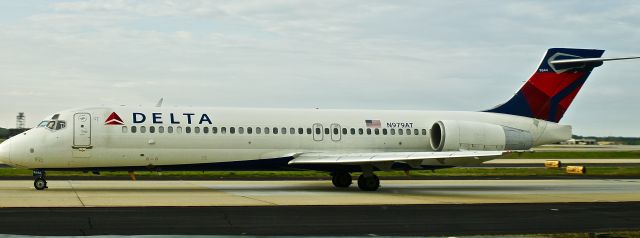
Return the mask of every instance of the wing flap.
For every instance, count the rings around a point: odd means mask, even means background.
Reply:
[[[483,157],[493,157],[502,155],[505,151],[453,151],[449,152],[382,152],[360,153],[333,153],[323,152],[303,153],[296,155],[294,159],[289,162],[289,164],[363,164],[389,162],[403,162],[411,164],[415,163],[416,160],[435,159],[460,158]]]

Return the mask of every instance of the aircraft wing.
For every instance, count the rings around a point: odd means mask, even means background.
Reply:
[[[436,160],[454,158],[494,157],[503,155],[506,151],[452,151],[448,152],[382,152],[360,153],[336,153],[322,152],[302,153],[292,156],[295,158],[288,163],[292,165],[330,164],[356,165],[401,162],[416,166],[424,160]]]

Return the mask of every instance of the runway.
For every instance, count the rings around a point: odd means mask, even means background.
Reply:
[[[313,235],[318,236],[351,235],[367,236],[386,235],[421,236],[511,234],[638,230],[640,218],[640,179],[559,179],[537,180],[468,180],[383,180],[381,190],[374,192],[362,192],[354,186],[347,189],[332,188],[330,181],[99,181],[51,180],[47,191],[35,191],[30,180],[0,181],[0,232],[0,234],[46,235],[268,235]]]
[[[607,202],[640,201],[640,179],[551,179],[547,180],[383,180],[381,190],[373,192],[360,191],[356,186],[345,189],[334,188],[328,180],[292,181],[104,181],[84,180],[80,181],[68,180],[58,181],[52,179],[49,183],[49,189],[44,191],[35,191],[30,180],[0,181],[0,207],[88,207],[159,206],[274,206],[297,205],[375,205],[428,204],[524,203],[591,202]]]
[[[630,202],[628,203],[558,203],[536,204],[496,204],[373,206],[290,206],[172,207],[80,208],[8,208],[0,209],[0,233],[28,235],[232,235],[343,236],[443,236],[476,235],[531,234],[573,232],[602,232],[638,230],[638,221],[640,221],[640,203]]]

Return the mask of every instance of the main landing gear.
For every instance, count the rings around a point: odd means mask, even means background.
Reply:
[[[376,191],[380,186],[380,181],[378,177],[374,174],[373,173],[367,174],[368,173],[364,173],[358,177],[358,186],[361,190],[368,191]]]
[[[34,182],[34,186],[36,190],[43,190],[47,188],[46,173],[44,170],[40,169],[37,169],[33,170],[33,175],[35,178]]]
[[[380,181],[378,177],[371,171],[366,171],[358,177],[358,186],[361,190],[366,191],[376,191],[380,186]],[[332,182],[335,187],[340,188],[345,188],[349,187],[352,183],[352,178],[350,173],[346,172],[335,172],[331,174],[332,176]]]
[[[352,179],[351,175],[347,172],[334,172],[336,173],[332,173],[332,182],[335,187],[340,188],[345,188],[349,187],[352,183]]]

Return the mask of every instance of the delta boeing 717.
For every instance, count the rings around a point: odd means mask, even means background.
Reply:
[[[494,108],[481,111],[413,111],[296,109],[131,107],[127,106],[78,108],[54,113],[45,119],[36,127],[0,143],[0,161],[13,167],[33,169],[34,187],[39,190],[47,188],[46,171],[63,170],[94,171],[143,171],[296,170],[314,170],[330,172],[334,187],[345,188],[352,184],[352,172],[361,173],[357,180],[358,188],[368,191],[376,190],[381,186],[376,171],[437,169],[479,164],[500,156],[509,151],[524,151],[536,146],[570,140],[572,133],[571,126],[559,123],[593,69],[606,61],[637,58],[601,58],[604,50],[553,48],[548,50],[533,75],[510,100]]]

